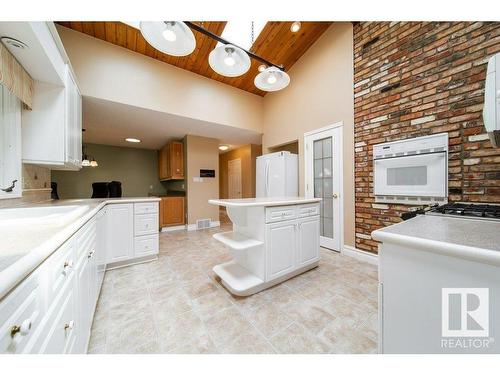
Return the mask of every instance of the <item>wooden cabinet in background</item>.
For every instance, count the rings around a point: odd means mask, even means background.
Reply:
[[[184,203],[184,197],[162,197],[160,209],[160,223],[161,227],[183,225],[185,224]]]
[[[159,169],[159,180],[180,180],[184,179],[184,167],[183,142],[168,142],[159,152],[159,159],[158,163]]]

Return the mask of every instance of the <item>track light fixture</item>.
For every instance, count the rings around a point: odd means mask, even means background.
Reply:
[[[227,77],[236,77],[246,73],[251,65],[250,59],[258,60],[261,64],[258,69],[260,73],[255,78],[254,82],[259,89],[266,91],[278,91],[289,85],[290,79],[283,66],[275,64],[250,51],[233,44],[199,25],[188,21],[159,21],[155,22],[140,22],[141,33],[149,44],[163,53],[174,56],[186,56],[192,53],[197,45],[192,29],[222,44],[214,49],[209,56],[209,65],[217,73]]]

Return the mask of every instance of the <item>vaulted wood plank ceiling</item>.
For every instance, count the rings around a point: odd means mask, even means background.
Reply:
[[[255,77],[258,73],[259,62],[251,58],[252,64],[250,70],[245,74],[239,77],[231,78],[222,76],[214,72],[208,64],[208,55],[215,47],[218,42],[195,31],[196,49],[192,54],[184,57],[177,57],[166,55],[150,46],[142,36],[139,30],[120,22],[56,22],[61,25],[158,60],[244,90],[262,96],[267,93],[256,88],[253,82]],[[252,46],[251,51],[276,64],[282,64],[286,70],[290,69],[293,65],[326,30],[332,22],[303,22],[300,30],[296,34],[290,31],[291,22],[268,22]],[[215,34],[222,35],[226,22],[196,22]]]

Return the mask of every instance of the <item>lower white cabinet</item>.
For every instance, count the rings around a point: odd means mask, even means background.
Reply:
[[[74,275],[72,275],[69,282],[62,291],[50,307],[45,320],[45,324],[37,338],[37,342],[35,342],[35,346],[27,352],[31,353],[55,354],[78,353],[82,353],[75,344],[78,337],[79,322],[78,321],[78,307],[77,292],[74,283]]]
[[[113,267],[117,265],[122,265],[124,261],[131,261],[148,256],[158,254],[159,248],[159,202],[146,203],[113,204],[108,207],[107,221],[108,225],[108,254],[107,261],[108,267]]]
[[[46,260],[29,276],[0,301],[0,353],[86,353],[88,345],[94,313],[108,262],[134,259],[157,254],[159,245],[158,233],[134,236],[134,203],[113,203],[104,207]],[[150,206],[145,215],[150,215],[155,206]],[[154,203],[158,211],[158,203]]]
[[[295,256],[297,245],[297,236],[296,231],[297,225],[295,220],[289,220],[272,224],[268,224],[266,227],[267,244],[268,248],[267,255],[267,271],[266,280],[271,280],[289,272],[295,267]],[[287,249],[287,251],[282,251],[283,247]]]
[[[319,241],[320,237],[320,220],[319,215],[298,220],[298,235],[297,258],[296,260],[297,266],[301,267],[316,262],[319,258],[319,251],[320,245]]]
[[[30,276],[12,291],[0,304],[0,353],[22,353],[27,349],[28,344],[33,340],[35,331],[41,326],[44,310],[42,294],[40,284],[39,276],[35,273]]]
[[[107,263],[110,264],[130,259],[133,255],[133,248],[134,244],[133,239],[134,228],[133,207],[133,203],[128,204],[117,204],[108,206],[107,220],[109,224],[108,233],[108,252]]]
[[[272,280],[289,273],[294,270],[313,263],[319,261],[319,252],[320,216],[313,216],[290,220],[286,220],[287,215],[283,215],[283,220],[266,224],[266,281]],[[271,221],[275,221],[278,219],[273,217]]]

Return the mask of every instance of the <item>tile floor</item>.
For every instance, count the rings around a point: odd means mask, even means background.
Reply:
[[[232,297],[218,281],[212,270],[213,266],[231,259],[229,250],[211,237],[217,230],[231,230],[227,227],[202,231],[162,233],[160,237],[160,251],[159,260],[107,272],[93,323],[89,353],[375,353],[377,349],[377,267],[322,249],[320,266],[270,289],[246,298]]]

